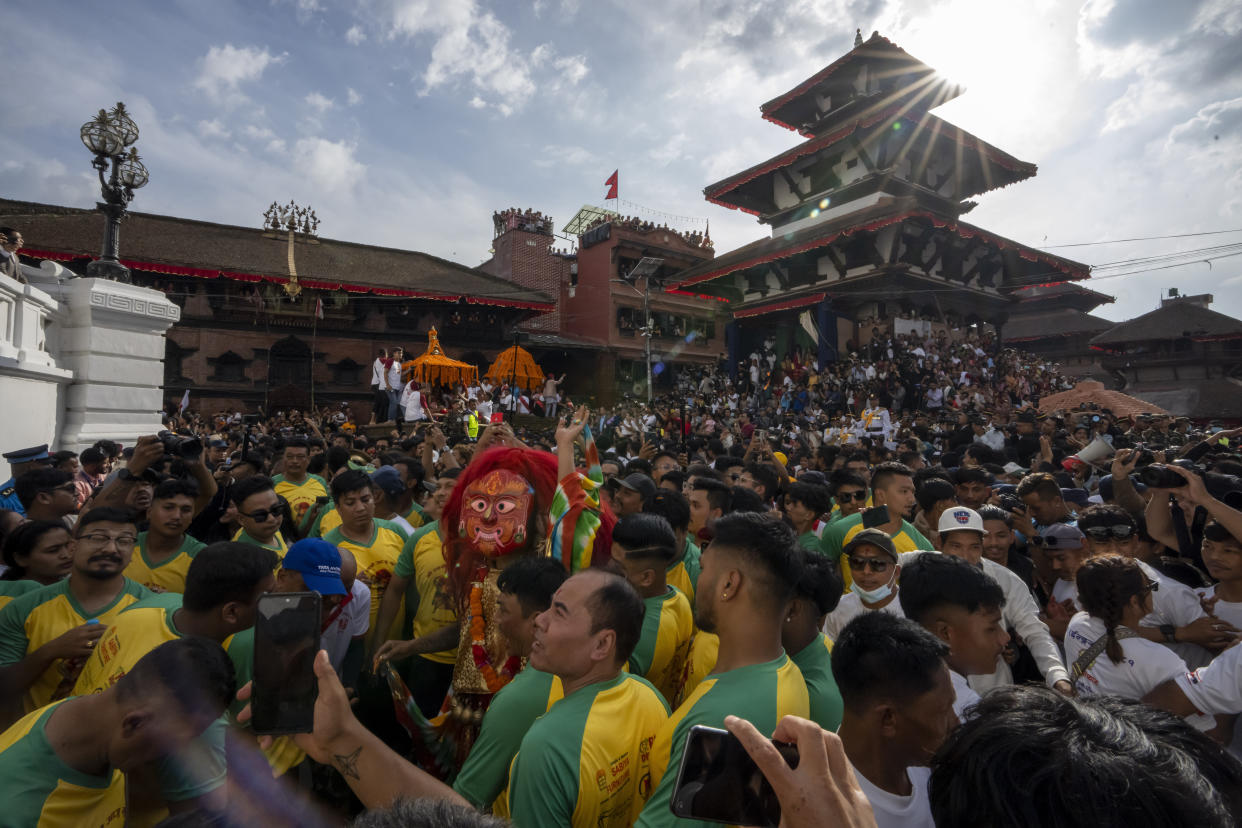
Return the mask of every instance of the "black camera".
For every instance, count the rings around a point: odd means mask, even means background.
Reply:
[[[162,431],[157,435],[163,445],[165,454],[169,456],[187,459],[195,459],[201,456],[203,451],[202,441],[197,437],[188,437],[175,434],[169,431]]]
[[[1201,477],[1209,494],[1234,509],[1242,508],[1242,480],[1238,476],[1206,472],[1202,466],[1178,463],[1181,467]],[[1164,464],[1151,464],[1137,471],[1136,476],[1140,482],[1151,488],[1179,488],[1187,485],[1187,480]]]
[[[1025,512],[1026,506],[1023,500],[1014,494],[1004,494],[999,497],[999,505],[1008,512],[1012,513],[1017,512]]]

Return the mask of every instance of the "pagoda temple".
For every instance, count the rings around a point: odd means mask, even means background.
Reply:
[[[1042,252],[960,220],[976,205],[972,198],[1036,175],[1036,165],[1020,160],[930,113],[932,109],[962,93],[927,65],[877,33],[865,41],[859,35],[852,50],[800,84],[760,106],[763,119],[801,134],[805,140],[788,150],[704,189],[709,202],[753,214],[771,230],[769,236],[680,272],[669,290],[727,300],[735,318],[727,332],[732,366],[762,338],[776,336],[778,352],[799,346],[826,362],[880,334],[952,332],[989,326],[998,343],[1021,289],[1088,279],[1089,266]]]

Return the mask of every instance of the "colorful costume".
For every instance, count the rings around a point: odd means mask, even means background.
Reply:
[[[561,559],[570,573],[608,562],[614,516],[600,505],[599,491],[604,481],[596,449],[588,428],[583,429],[587,473],[574,472],[557,482],[557,459],[547,452],[518,448],[493,448],[473,460],[459,477],[442,515],[448,591],[458,606],[460,633],[451,689],[440,715],[432,724],[436,734],[427,757],[441,774],[451,778],[468,753],[491,698],[523,668],[523,659],[509,654],[494,620],[499,593],[497,585],[501,558],[539,554]],[[395,679],[395,673],[389,673],[397,705],[418,722]]]

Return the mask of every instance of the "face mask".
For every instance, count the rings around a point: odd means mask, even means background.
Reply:
[[[873,590],[866,590],[860,587],[857,581],[851,582],[851,590],[856,594],[865,602],[871,604],[878,603],[888,598],[893,594],[892,589],[892,579],[891,581]]]

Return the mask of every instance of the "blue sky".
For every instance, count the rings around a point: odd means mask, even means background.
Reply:
[[[849,50],[855,27],[878,31],[968,88],[936,113],[1040,168],[1037,178],[983,196],[969,221],[1035,246],[1226,230],[1231,234],[1051,250],[1097,265],[1242,241],[1242,7],[1231,0],[938,0],[533,0],[358,0],[171,0],[107,4],[8,0],[5,24],[6,82],[0,89],[0,195],[84,207],[94,203],[98,189],[76,130],[98,109],[124,99],[143,132],[138,146],[152,174],[134,209],[258,227],[267,204],[292,198],[318,210],[323,236],[423,250],[474,266],[488,257],[493,209],[529,206],[554,216],[559,228],[583,203],[602,203],[604,178],[620,167],[622,198],[667,213],[708,219],[720,253],[767,234],[751,217],[705,203],[702,187],[793,145],[799,137],[759,119],[758,106]],[[1118,298],[1098,313],[1121,320],[1155,308],[1162,288],[1215,293],[1217,310],[1242,316],[1242,256],[1097,281],[1093,286]]]

